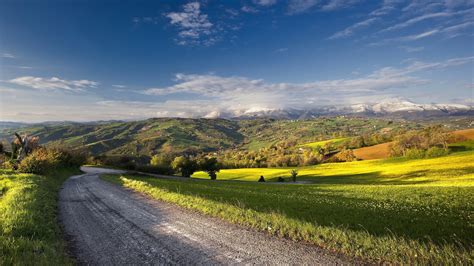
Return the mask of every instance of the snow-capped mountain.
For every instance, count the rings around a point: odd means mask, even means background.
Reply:
[[[305,109],[284,109],[254,108],[246,110],[240,110],[224,114],[228,118],[258,118],[262,117],[273,118],[298,119],[303,119],[316,117],[324,115],[347,115],[351,114],[358,115],[370,115],[374,116],[393,115],[406,117],[413,116],[436,116],[459,115],[474,115],[474,110],[472,106],[459,104],[439,104],[435,103],[429,104],[423,104],[415,103],[405,99],[391,99],[385,100],[378,103],[368,103],[343,106],[321,106]],[[212,114],[215,118],[216,113]]]

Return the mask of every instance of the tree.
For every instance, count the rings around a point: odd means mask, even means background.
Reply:
[[[356,160],[357,160],[357,158],[354,153],[353,150],[349,149],[342,149],[339,153],[335,155],[335,160],[337,161],[346,162],[350,162]]]
[[[151,158],[150,162],[150,165],[154,168],[160,172],[164,174],[172,174],[173,172],[173,170],[171,166],[172,162],[172,158],[170,156],[164,155],[155,155]]]
[[[292,169],[290,173],[292,181],[295,182],[296,182],[296,178],[298,174],[298,171],[296,169]]]
[[[18,163],[35,149],[39,146],[39,137],[27,137],[29,136],[25,135],[22,137],[17,133],[15,131],[14,136],[15,134],[15,139],[11,142],[12,148],[12,159],[16,159]]]
[[[217,178],[217,174],[215,173],[219,172],[220,168],[219,164],[218,163],[217,158],[213,157],[203,157],[205,158],[201,159],[199,164],[201,169],[202,170],[208,173],[209,176],[211,180],[216,180]]]
[[[189,177],[198,169],[197,164],[195,161],[190,158],[184,156],[180,156],[175,158],[171,164],[171,166],[176,172],[180,173],[184,177]]]

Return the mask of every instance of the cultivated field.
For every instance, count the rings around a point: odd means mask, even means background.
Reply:
[[[109,176],[105,178],[159,199],[168,201],[240,224],[297,240],[304,240],[329,249],[375,261],[387,261],[407,263],[466,264],[472,263],[472,252],[474,200],[474,151],[466,151],[439,158],[414,160],[398,159],[336,163],[300,168],[298,179],[313,182],[309,184],[238,182],[195,180],[164,180],[132,176]],[[246,169],[222,170],[218,175],[218,180],[256,181],[261,174],[271,181],[279,176],[288,177],[290,169]],[[204,173],[196,173],[195,178],[206,178]]]

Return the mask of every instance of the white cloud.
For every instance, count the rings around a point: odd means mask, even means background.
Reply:
[[[354,32],[367,27],[371,25],[376,22],[379,19],[375,17],[372,17],[354,24],[341,31],[337,32],[328,38],[329,39],[336,39],[348,37],[354,34]]]
[[[454,58],[438,62],[429,62],[411,61],[400,67],[384,67],[365,75],[361,74],[351,78],[331,80],[325,80],[303,83],[273,83],[262,80],[243,77],[224,77],[216,75],[192,75],[178,74],[174,86],[148,89],[142,92],[151,95],[170,95],[166,97],[147,97],[147,101],[109,100],[90,93],[76,94],[66,93],[62,90],[47,94],[40,90],[20,90],[12,88],[0,88],[0,113],[2,119],[19,121],[72,120],[83,121],[121,119],[141,119],[151,117],[198,117],[222,115],[233,115],[252,110],[270,110],[282,108],[314,108],[327,105],[341,105],[374,102],[392,96],[406,96],[400,94],[401,88],[412,89],[424,86],[431,81],[416,76],[419,74],[474,62],[474,57]],[[465,95],[450,93],[448,98],[461,97]],[[463,92],[470,96],[470,87],[463,88]],[[183,98],[178,95],[183,94],[191,94]]]
[[[466,22],[458,24],[443,28],[441,31],[443,33],[449,38],[453,38],[463,34],[462,32],[467,29],[472,28],[474,25],[474,21],[470,21]],[[472,32],[473,31],[469,32],[472,33]]]
[[[474,25],[474,21],[469,21],[467,22],[463,22],[458,24],[432,29],[419,33],[406,36],[385,39],[380,41],[372,43],[368,45],[375,46],[384,45],[389,44],[395,42],[406,42],[415,41],[429,37],[437,35],[443,35],[447,38],[453,38],[462,35],[469,34],[473,34],[467,30],[472,28]]]
[[[399,47],[407,52],[419,52],[424,50],[424,47],[420,46],[422,47],[415,47],[405,46],[401,46]]]
[[[384,32],[391,31],[401,29],[412,25],[422,21],[435,18],[446,17],[452,16],[455,13],[443,12],[437,12],[439,13],[434,13],[422,15],[414,18],[412,18],[404,22],[394,25],[383,30],[380,32]]]
[[[280,48],[275,50],[275,52],[281,53],[289,51],[288,50],[288,48],[284,47],[286,48]]]
[[[207,15],[201,13],[201,6],[199,2],[191,2],[183,5],[183,12],[173,12],[165,14],[166,17],[170,19],[170,23],[178,27],[179,29],[179,37],[178,44],[184,45],[189,44],[203,44],[208,45],[214,43],[215,38],[211,38],[207,37],[213,33],[212,29],[214,25],[210,22]]]
[[[321,1],[317,0],[290,0],[288,6],[288,12],[290,15],[295,14],[302,13],[309,10],[310,9],[317,5]]]
[[[87,80],[64,80],[56,77],[48,78],[37,77],[29,76],[22,76],[24,77],[19,77],[12,79],[8,81],[10,83],[41,90],[56,90],[77,91],[81,91],[88,88],[96,88],[99,84],[98,82]]]
[[[362,1],[363,0],[331,0],[321,7],[322,10],[327,11],[332,11],[350,7]]]
[[[118,88],[124,88],[127,86],[123,85],[112,85],[113,87]]]
[[[225,77],[214,75],[198,75],[176,74],[176,85],[160,88],[151,88],[143,91],[144,94],[157,96],[172,95],[194,95],[185,97],[200,99],[208,104],[216,110],[223,112],[234,112],[238,110],[253,108],[279,109],[297,106],[301,108],[315,107],[319,105],[336,104],[343,104],[351,101],[353,97],[363,98],[376,94],[383,94],[386,90],[415,87],[429,83],[429,81],[412,75],[419,72],[429,71],[451,67],[473,62],[474,56],[464,58],[455,58],[440,62],[429,63],[416,61],[402,68],[387,67],[379,69],[368,75],[357,78],[326,80],[304,83],[270,83],[260,79],[251,79],[243,77]]]
[[[8,53],[1,53],[0,56],[2,58],[14,58],[16,57],[12,54]]]
[[[257,5],[264,6],[270,6],[276,4],[277,0],[253,0],[253,3]]]
[[[417,34],[407,36],[399,38],[399,40],[404,41],[410,41],[417,40],[431,36],[437,34],[439,31],[439,29],[434,29],[432,30],[431,30]]]
[[[243,7],[242,5],[241,11],[245,12],[246,13],[258,13],[258,10],[255,8],[251,6],[245,5]]]
[[[383,16],[388,14],[394,10],[395,10],[397,5],[402,2],[404,1],[402,0],[384,0],[381,7],[375,10],[370,13],[370,16]]]

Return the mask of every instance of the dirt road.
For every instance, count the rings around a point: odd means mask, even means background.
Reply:
[[[71,245],[72,250],[79,264],[102,265],[185,264],[334,264],[348,263],[344,259],[313,246],[294,242],[240,227],[162,202],[151,200],[140,195],[99,179],[99,174],[119,171],[84,167],[85,174],[72,177],[66,181],[60,193],[60,219],[64,227],[65,234]]]

